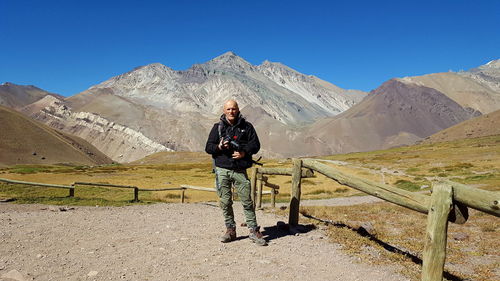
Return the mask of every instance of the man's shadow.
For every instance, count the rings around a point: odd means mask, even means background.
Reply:
[[[309,232],[317,228],[312,224],[303,225],[301,224],[295,226],[291,226],[279,220],[276,225],[272,226],[264,227],[264,229],[261,233],[264,235],[264,239],[268,242],[282,237],[289,236],[293,236],[297,234]]]
[[[328,220],[324,220],[307,214],[301,214],[305,217],[319,221],[333,227],[342,228],[346,228],[356,233],[361,236],[366,237],[372,241],[379,245],[387,251],[409,258],[412,262],[421,266],[423,263],[422,259],[416,255],[408,251],[402,250],[379,239],[373,234],[368,231],[362,227],[354,227],[349,225],[342,222],[333,222]],[[445,270],[443,273],[444,278],[451,281],[464,281],[466,280],[449,272]]]
[[[290,226],[281,221],[277,221],[279,222],[274,226],[264,227],[262,231],[263,237],[267,242],[287,236],[293,236],[302,233],[306,233],[316,228],[313,224],[305,225]],[[238,235],[235,241],[241,240],[248,239],[250,235]]]

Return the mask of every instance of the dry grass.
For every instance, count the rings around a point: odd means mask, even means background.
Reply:
[[[400,181],[412,182],[421,186],[428,185],[433,181],[445,178],[450,180],[473,185],[487,190],[500,191],[500,135],[433,144],[425,144],[378,151],[344,154],[320,158],[348,162],[349,165],[340,166],[336,165],[335,167],[347,173],[370,179],[375,181],[395,184]]]
[[[0,171],[0,177],[18,180],[36,182],[58,184],[71,184],[74,182],[89,182],[136,186],[142,188],[152,188],[179,187],[183,184],[212,187],[214,175],[211,172],[211,163],[180,164],[144,165],[131,166],[129,165],[114,165],[94,167],[65,167],[53,166],[49,167],[45,166],[23,166],[20,171],[20,167],[13,167],[9,169],[4,169]],[[161,191],[159,192],[141,192],[139,195],[141,200],[146,201],[180,202],[180,191]],[[213,201],[217,201],[216,193],[190,190],[186,191],[186,202]],[[0,188],[0,198],[9,196]],[[77,188],[75,192],[75,197],[81,194]],[[85,190],[91,189],[86,187]]]
[[[500,136],[399,148],[388,150],[321,157],[325,159],[345,161],[347,165],[328,164],[346,173],[380,182],[384,182],[409,190],[417,190],[443,177],[489,190],[500,191]],[[389,204],[378,204],[344,207],[302,207],[301,212],[334,222],[327,229],[332,240],[343,245],[344,250],[374,263],[401,264],[404,273],[418,281],[420,273],[420,261],[423,245],[423,233],[426,224],[424,215]],[[178,187],[183,184],[210,187],[214,186],[214,176],[211,172],[211,161],[190,161],[183,163],[174,155],[167,155],[176,163],[140,165],[111,165],[94,167],[82,166],[45,166],[27,165],[0,169],[0,177],[28,181],[59,184],[69,184],[78,181],[131,185],[146,188]],[[472,212],[468,222],[463,225],[450,225],[446,271],[449,280],[491,280],[499,277],[498,218],[479,212]],[[50,204],[82,204],[115,205],[130,204],[130,191],[114,190],[94,188],[75,192],[80,201],[73,202],[66,198],[67,190],[41,189],[0,185],[0,197],[12,197],[23,198],[20,202],[38,202]],[[317,173],[313,178],[304,179],[302,186],[302,199],[321,199],[362,194],[356,190],[341,185]],[[144,201],[180,202],[180,191],[142,192],[139,198]],[[290,199],[290,176],[269,176],[269,182],[281,186],[277,201],[285,202]],[[187,190],[187,202],[217,201],[216,193]],[[376,231],[376,236],[362,236],[355,228],[360,221],[372,223]],[[291,167],[290,160],[264,160],[265,167]],[[264,201],[270,200],[264,196]]]
[[[401,265],[401,272],[413,280],[420,280],[421,262],[426,224],[426,216],[422,214],[388,203],[380,203],[366,205],[335,207],[301,207],[302,214],[328,221],[327,233],[332,242],[339,243],[346,252],[374,264],[394,264]],[[463,225],[450,224],[448,232],[447,255],[445,270],[445,276],[447,280],[499,280],[500,274],[498,270],[500,263],[500,252],[498,248],[499,239],[498,235],[499,227],[498,218],[476,211],[472,211],[468,222]],[[374,230],[371,235],[358,228],[361,222],[372,224]],[[310,218],[307,223],[323,224]]]
[[[346,161],[347,165],[331,165],[343,172],[376,181],[388,183],[404,189],[415,191],[430,185],[432,181],[443,177],[490,190],[500,190],[500,135],[484,138],[398,148],[389,150],[330,156],[322,159]],[[97,182],[137,186],[141,188],[153,188],[178,187],[183,184],[208,187],[213,187],[214,181],[210,159],[198,153],[191,153],[188,158],[184,152],[177,156],[171,153],[154,155],[155,162],[159,157],[176,160],[171,163],[140,165],[110,165],[93,167],[85,166],[23,165],[0,170],[0,177],[29,181],[59,184],[70,184],[76,181]],[[302,183],[302,199],[318,199],[362,195],[359,191],[344,186],[317,173],[313,178],[304,179]],[[285,202],[289,200],[291,181],[290,176],[277,176],[269,175],[269,182],[281,187],[276,201]],[[180,191],[152,192],[149,197],[140,196],[148,200],[168,202],[179,202]],[[207,192],[187,190],[187,202],[212,201],[217,200],[216,194]],[[265,167],[291,167],[291,160],[268,160],[263,162]],[[186,156],[186,162],[180,162],[179,158]],[[269,201],[269,196],[264,196],[264,201]]]

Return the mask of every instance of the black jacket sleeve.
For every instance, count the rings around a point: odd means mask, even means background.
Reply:
[[[252,155],[257,153],[260,149],[260,142],[256,132],[252,124],[248,123],[247,124],[248,142],[243,149],[244,150],[246,154],[248,154]]]
[[[212,154],[212,155],[216,154],[220,152],[217,147],[220,141],[219,139],[218,132],[218,124],[215,124],[210,132],[206,145],[205,150],[208,154]]]

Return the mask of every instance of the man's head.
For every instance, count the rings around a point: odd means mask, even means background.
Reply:
[[[234,124],[236,121],[239,115],[239,108],[237,102],[234,100],[228,100],[224,105],[223,112],[227,121],[231,124]]]

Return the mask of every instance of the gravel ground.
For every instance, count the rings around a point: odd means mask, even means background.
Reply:
[[[65,208],[54,206],[0,203],[0,280],[196,280],[382,280],[386,281],[407,279],[395,273],[395,267],[365,265],[341,252],[339,245],[329,242],[320,229],[294,235],[277,227],[277,222],[287,220],[272,213],[257,212],[258,220],[269,246],[260,247],[250,242],[246,227],[238,227],[238,240],[227,244],[220,243],[218,239],[224,232],[221,211],[212,204],[160,204],[119,207],[85,207]],[[236,222],[243,223],[243,211],[239,202],[235,202]]]

